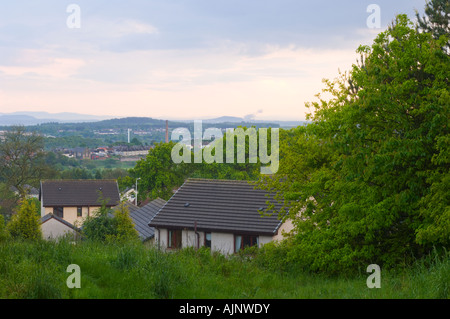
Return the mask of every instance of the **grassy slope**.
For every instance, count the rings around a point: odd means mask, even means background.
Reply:
[[[396,274],[382,270],[381,289],[369,289],[366,285],[367,273],[353,278],[328,278],[323,276],[298,273],[274,272],[257,265],[254,261],[240,258],[225,258],[220,255],[212,254],[207,250],[196,251],[189,249],[172,253],[165,253],[140,245],[124,245],[120,246],[88,243],[75,245],[65,242],[56,243],[46,242],[35,243],[9,242],[0,244],[0,298],[195,298],[376,298],[450,298],[450,258],[437,260],[429,258],[428,262],[419,262],[408,270],[400,274]],[[81,270],[81,289],[68,289],[65,282],[70,274],[65,271],[69,264],[78,264]]]

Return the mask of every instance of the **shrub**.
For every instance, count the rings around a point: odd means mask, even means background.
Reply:
[[[21,204],[17,213],[13,215],[10,221],[7,226],[9,233],[15,238],[21,238],[26,239],[37,240],[42,238],[42,233],[40,227],[40,222],[38,212],[35,201],[23,200]]]

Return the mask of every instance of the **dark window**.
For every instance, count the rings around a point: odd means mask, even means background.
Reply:
[[[54,215],[61,218],[64,218],[63,209],[63,207],[54,207]]]
[[[168,247],[171,248],[181,248],[182,244],[182,231],[180,230],[169,230],[168,233]]]
[[[241,249],[243,249],[247,247],[256,246],[258,245],[259,241],[259,240],[258,236],[250,235],[235,235],[235,252],[237,252]]]
[[[77,207],[77,217],[82,217],[82,207]]]
[[[211,248],[211,233],[205,233],[205,242],[204,246],[210,248]]]

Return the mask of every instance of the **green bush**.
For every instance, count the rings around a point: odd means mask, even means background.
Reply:
[[[82,228],[83,235],[89,240],[107,242],[122,243],[132,241],[137,241],[139,237],[127,208],[122,202],[117,209],[113,210],[104,205],[92,216],[87,217],[83,223]]]
[[[42,234],[40,226],[40,222],[38,213],[38,209],[34,201],[27,200],[23,200],[21,204],[17,213],[13,215],[10,221],[7,225],[7,228],[12,237],[25,239],[36,240],[42,239]]]

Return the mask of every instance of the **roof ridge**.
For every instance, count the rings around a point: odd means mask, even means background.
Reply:
[[[44,179],[40,181],[43,182],[52,182],[75,181],[96,181],[100,182],[105,181],[118,181],[115,179]]]
[[[217,179],[199,178],[189,178],[185,181],[205,181],[220,182],[237,183],[245,183],[243,182],[251,183],[256,182],[258,181],[248,180],[241,180],[223,179]]]

